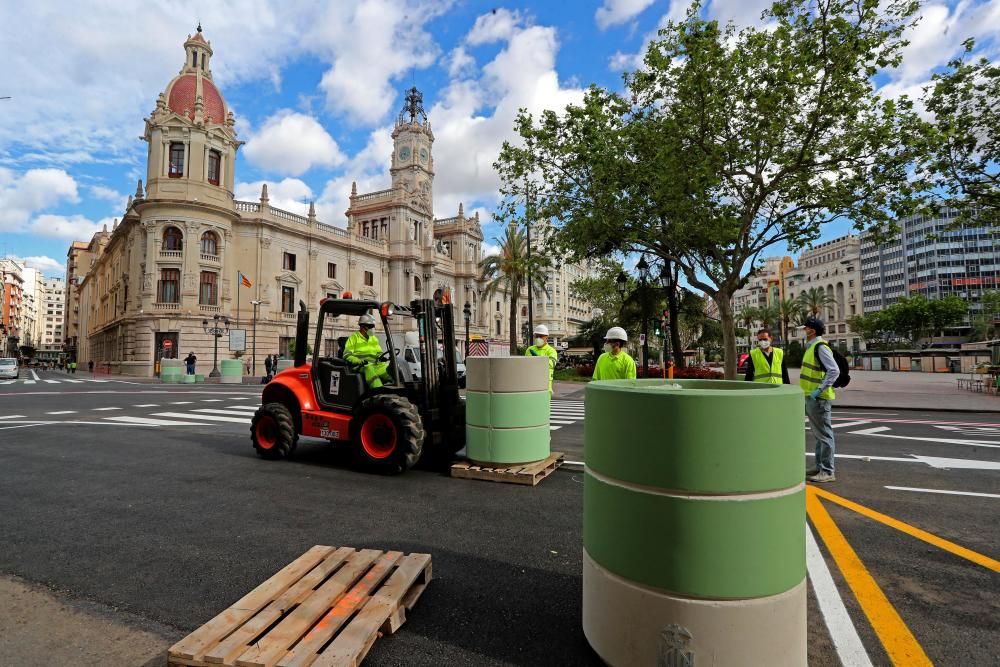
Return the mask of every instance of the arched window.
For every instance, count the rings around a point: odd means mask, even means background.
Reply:
[[[213,306],[218,305],[217,274],[214,272],[202,271],[200,277],[199,300],[199,304]]]
[[[213,232],[209,231],[204,233],[201,237],[201,253],[207,255],[218,255],[218,236]]]
[[[209,151],[208,158],[208,180],[210,184],[219,186],[221,166],[221,155],[220,151],[214,149]]]
[[[421,294],[422,290],[422,284],[421,280],[418,276],[414,276],[414,290],[417,295]]]
[[[183,233],[177,228],[172,226],[165,229],[163,235],[163,242],[162,249],[166,251],[178,251],[182,250],[183,244]]]
[[[184,174],[184,168],[185,146],[182,142],[171,142],[169,146],[169,169],[168,176],[171,178],[181,178]]]

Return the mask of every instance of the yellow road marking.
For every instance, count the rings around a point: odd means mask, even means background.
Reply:
[[[933,545],[996,572],[1000,572],[1000,562],[915,527],[822,489],[810,487],[814,493],[837,504]]]
[[[833,558],[855,596],[894,665],[918,666],[933,665],[917,641],[856,554],[817,497],[817,490],[811,486],[807,488],[806,500],[807,514]]]

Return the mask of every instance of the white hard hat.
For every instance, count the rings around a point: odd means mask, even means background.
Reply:
[[[547,326],[543,324],[535,325],[534,332],[535,335],[548,336],[549,332]]]
[[[373,317],[369,314],[365,314],[360,316],[358,321],[359,327],[365,325],[371,326],[375,327],[375,321]]]
[[[604,339],[608,341],[612,340],[616,340],[624,342],[628,342],[628,337],[626,332],[623,328],[615,326],[617,327],[611,327],[607,332]]]

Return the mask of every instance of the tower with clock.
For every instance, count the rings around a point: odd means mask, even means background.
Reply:
[[[393,189],[402,188],[410,194],[414,200],[426,206],[427,214],[432,211],[434,169],[433,165],[432,146],[434,139],[430,124],[422,104],[422,95],[415,86],[407,91],[404,105],[397,120],[392,134],[394,150],[390,171]]]

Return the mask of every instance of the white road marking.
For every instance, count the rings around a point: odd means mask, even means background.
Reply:
[[[221,416],[213,415],[197,415],[184,413],[166,412],[164,413],[154,413],[153,417],[168,417],[180,419],[195,420],[203,420],[249,424],[251,418]]]
[[[563,428],[560,426],[550,426],[550,431],[555,431],[561,429],[559,428]]]
[[[247,396],[240,396],[238,397],[232,397],[228,400],[246,400],[251,397]]]
[[[202,399],[202,402],[222,402],[223,399]]]
[[[33,380],[37,381],[40,379],[35,370],[31,369],[29,369],[29,371],[33,379]]]
[[[881,415],[884,416],[897,416],[901,413],[889,412],[882,412],[863,410],[859,410],[855,411],[851,410],[844,410],[834,409],[833,413],[835,418],[840,415],[861,416]]]
[[[169,404],[174,405],[187,405],[193,403],[190,401],[179,401],[177,402],[172,402]]]
[[[234,416],[248,417],[252,417],[252,415],[249,411],[243,410],[222,409],[216,408],[203,408],[191,410],[192,412],[200,414],[204,413],[211,414],[218,414]]]
[[[4,381],[0,381],[0,385],[1,384],[5,385],[12,384],[16,381],[14,380],[8,380]]]
[[[1000,470],[1000,462],[947,458],[914,455],[915,458],[926,464],[936,468],[945,469],[969,469],[992,470]]]
[[[574,461],[564,460],[563,463],[565,465],[574,465],[585,466],[585,462],[579,461]]]
[[[36,383],[36,380],[32,380],[30,379],[24,381],[24,384],[29,385],[29,384],[32,385]]]
[[[104,407],[102,408],[97,408],[93,410],[96,411],[107,411],[116,410],[120,410],[123,408],[117,407]]]
[[[825,560],[817,544],[811,528],[806,525],[806,558],[808,575],[813,587],[819,607],[842,665],[853,667],[870,667],[872,663],[861,641],[856,628],[851,620]]]
[[[922,462],[912,458],[900,457],[890,457],[841,454],[835,454],[835,459],[855,459],[865,461],[886,461],[897,462],[918,463],[922,463]],[[806,457],[814,457],[815,453],[810,452],[806,453]]]
[[[0,416],[0,419],[14,419],[23,418],[26,416],[24,415],[7,415],[5,416]]]
[[[68,410],[66,411],[60,411],[46,412],[46,414],[51,415],[72,414],[74,414],[78,411]]]
[[[84,381],[82,380],[66,379],[65,382],[72,383],[83,383]]]
[[[9,430],[13,429],[26,428],[30,427],[43,425],[43,423],[30,423],[14,426],[6,426],[0,427],[0,430]]]
[[[833,429],[869,424],[869,421],[855,421],[853,422],[837,423],[833,423],[832,426]]]
[[[889,427],[874,427],[874,428],[855,431],[850,432],[850,434],[871,435],[891,430]]]
[[[235,405],[233,406],[226,406],[226,409],[232,410],[236,410],[250,412],[255,412],[259,407],[255,405]]]
[[[159,404],[140,404],[133,406],[136,407],[144,408],[151,407],[159,407]]]
[[[132,424],[142,425],[166,426],[171,425],[200,426],[207,426],[211,424],[185,421],[167,420],[155,419],[140,417],[132,417],[121,416],[117,417],[106,418],[110,421],[114,421]]]
[[[42,380],[46,383],[57,383],[61,382],[58,380],[46,379]]]
[[[980,497],[995,498],[1000,498],[1000,494],[995,494],[975,492],[956,491],[933,489],[907,487],[885,486],[886,489],[903,491],[920,492],[926,493]]]
[[[860,431],[854,431],[850,434],[869,435],[875,437],[911,440],[915,441],[972,446],[1000,449],[1000,441],[986,441],[962,439],[935,438],[927,437],[912,436],[890,435],[879,432],[879,430],[888,430],[884,427],[879,427],[876,429],[868,429]]]
[[[571,425],[575,423],[575,421],[568,421],[553,419],[550,418],[550,424],[569,425]]]

